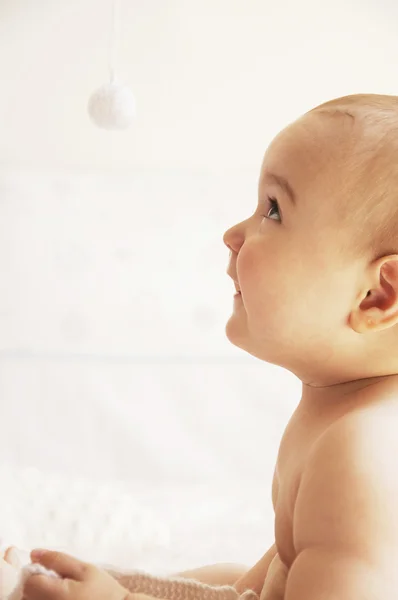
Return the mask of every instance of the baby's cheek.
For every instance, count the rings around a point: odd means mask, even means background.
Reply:
[[[281,268],[277,270],[278,265],[275,263],[273,271],[268,277],[264,278],[267,273],[257,274],[257,284],[252,304],[248,306],[248,313],[252,308],[252,316],[267,337],[279,338],[281,342],[286,339],[292,344],[292,340],[321,335],[331,319],[327,284],[320,277],[318,281],[311,277],[298,265],[289,272]]]
[[[294,276],[290,276],[283,267],[282,257],[275,254],[268,253],[264,256],[265,251],[259,252],[247,248],[242,250],[238,258],[237,268],[239,281],[248,314],[254,319],[261,319],[267,322],[270,318],[277,317],[277,312],[287,310],[295,285]]]
[[[302,328],[318,330],[328,326],[328,321],[332,321],[337,309],[334,291],[339,287],[335,280],[336,269],[331,269],[330,258],[315,245],[315,252],[308,240],[290,240],[279,245],[276,240],[264,242],[259,237],[258,240],[248,241],[242,248],[237,260],[237,272],[247,313],[252,325],[271,335],[276,332],[290,336],[300,334]],[[301,251],[297,252],[297,245],[301,246]]]

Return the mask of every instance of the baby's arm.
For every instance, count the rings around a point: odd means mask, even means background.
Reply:
[[[381,427],[379,422],[373,423],[359,416],[353,419],[349,417],[333,425],[320,439],[310,456],[302,477],[296,502],[294,516],[295,543],[297,554],[288,574],[284,600],[322,600],[365,598],[369,600],[384,600],[390,598],[398,598],[398,521],[397,517],[398,495],[398,484],[394,462],[398,453],[398,441],[395,433],[388,427]]]
[[[250,590],[240,595],[232,585],[208,584],[192,579],[188,579],[181,576],[159,577],[138,570],[132,571],[128,574],[109,569],[105,569],[112,577],[137,600],[237,600],[241,599],[250,600],[258,600],[257,595]],[[24,572],[20,563],[18,551],[12,548],[6,552],[6,557],[9,561],[13,558],[14,566],[3,560],[3,566],[0,570],[0,600],[6,600],[12,591],[16,590],[18,598],[19,591],[18,582],[20,582]],[[220,573],[228,576],[224,568]],[[14,577],[6,579],[9,572]],[[195,571],[185,573],[193,576]],[[218,569],[213,569],[213,576]],[[204,572],[208,572],[208,568],[204,568]],[[232,575],[231,570],[228,575]]]
[[[260,595],[267,575],[268,569],[277,552],[275,543],[258,562],[250,569],[246,566],[229,563],[224,563],[206,566],[191,570],[185,571],[171,575],[172,578],[180,578],[194,580],[203,584],[218,586],[233,586],[240,595],[247,590],[253,590],[258,595]],[[131,588],[135,587],[133,578],[134,576],[113,571],[109,571],[124,587]]]
[[[195,597],[214,598],[215,587],[218,600],[234,599],[249,589],[260,595],[268,567],[276,553],[274,545],[252,569],[242,565],[227,563],[206,566],[161,578],[152,576],[141,571],[132,571],[125,573],[112,569],[106,569],[121,585],[132,592],[147,595],[168,598],[171,594],[173,599],[190,593],[195,593]],[[18,569],[29,562],[29,555],[10,547],[6,554],[6,560]],[[2,594],[2,599],[6,596]]]
[[[206,566],[172,575],[168,578],[158,578],[162,586],[178,579],[188,579],[197,583],[206,584],[210,586],[222,587],[226,588],[232,586],[239,595],[249,590],[260,596],[269,567],[277,552],[275,543],[260,560],[250,569],[241,565],[226,563]],[[140,573],[125,574],[108,570],[123,586],[132,591],[139,591],[147,594],[154,595],[150,586],[154,584],[154,577],[146,575],[148,581],[140,580]],[[186,584],[182,580],[181,585]],[[205,588],[201,586],[202,591]]]
[[[263,557],[249,570],[240,577],[234,584],[236,590],[241,593],[248,589],[255,591],[260,596],[270,565],[277,554],[277,549],[275,544],[273,544]]]
[[[107,571],[113,576],[126,588],[133,592],[141,593],[159,598],[173,599],[180,595],[194,594],[195,598],[234,599],[247,592],[252,596],[260,596],[269,567],[277,552],[275,543],[260,560],[250,569],[239,565],[223,564],[207,566],[173,575],[168,578],[158,578],[138,572],[127,574],[119,573],[115,571]]]
[[[243,576],[249,571],[249,567],[240,564],[232,563],[219,563],[217,564],[209,565],[173,574],[172,577],[180,577],[189,579],[193,579],[202,583],[213,585],[233,585]]]

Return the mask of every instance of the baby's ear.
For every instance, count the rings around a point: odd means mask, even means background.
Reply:
[[[379,259],[371,264],[367,276],[368,287],[359,293],[357,305],[353,309],[350,315],[349,322],[353,330],[359,333],[373,332],[382,330],[393,326],[398,323],[398,255],[391,255]]]

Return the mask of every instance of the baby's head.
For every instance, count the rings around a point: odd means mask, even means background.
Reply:
[[[307,383],[321,385],[398,372],[398,271],[398,96],[355,95],[334,100],[315,108],[282,131],[271,143],[265,154],[259,182],[258,206],[250,217],[227,231],[223,240],[232,252],[228,272],[241,289],[241,297],[234,301],[234,310],[225,330],[230,341],[258,358],[286,367]]]

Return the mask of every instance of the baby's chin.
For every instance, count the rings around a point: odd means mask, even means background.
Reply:
[[[225,328],[225,334],[230,343],[251,355],[263,361],[273,363],[275,360],[274,352],[272,351],[274,347],[270,344],[270,348],[259,348],[255,341],[251,339],[247,329],[246,323],[244,319],[236,319],[235,315],[233,315],[228,321]]]
[[[270,337],[259,340],[255,338],[249,330],[245,316],[233,314],[228,321],[225,328],[226,336],[230,343],[254,357],[267,363],[282,367],[290,370],[290,362],[293,360],[289,353],[291,346],[291,342],[283,345],[278,337],[277,331],[270,331]]]
[[[225,327],[225,332],[226,336],[231,343],[236,346],[244,350],[245,350],[245,340],[247,343],[247,330],[244,323],[242,321],[243,319],[235,314],[233,314],[229,319]]]

